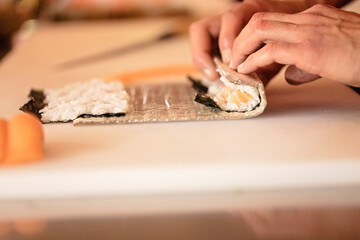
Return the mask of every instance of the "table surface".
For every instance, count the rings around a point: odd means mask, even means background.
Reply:
[[[46,140],[45,144],[46,158],[44,162],[16,167],[0,169],[0,199],[57,198],[69,197],[189,193],[234,192],[247,190],[353,186],[360,186],[360,147],[360,97],[348,87],[332,81],[324,79],[301,86],[288,86],[283,79],[283,74],[279,74],[267,88],[268,107],[262,115],[253,119],[234,121],[212,121],[161,123],[153,123],[75,127],[70,124],[52,124],[44,125]],[[65,69],[58,67],[64,62],[104,52],[158,35],[174,23],[177,19],[161,19],[139,20],[122,21],[72,22],[58,24],[40,22],[30,36],[19,44],[0,64],[0,116],[10,118],[25,101],[30,88],[56,88],[75,81],[85,81],[96,76],[158,66],[191,63],[187,36],[182,36],[129,53],[80,66]],[[185,81],[185,76],[168,79],[154,79],[154,81]]]
[[[168,214],[125,216],[111,215],[113,216],[84,217],[69,219],[24,219],[0,222],[0,239],[5,240],[51,240],[72,239],[102,239],[106,240],[115,239],[170,239],[174,240],[187,239],[197,239],[201,240],[224,239],[230,240],[235,239],[259,240],[274,239],[300,239],[304,240],[327,239],[344,239],[355,240],[360,238],[360,207],[334,208],[323,207],[316,209],[304,207],[304,208],[270,209],[232,209],[228,211],[218,212],[183,214]]]

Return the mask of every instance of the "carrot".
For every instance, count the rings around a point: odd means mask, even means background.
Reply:
[[[43,146],[44,142],[44,137],[42,125],[40,121],[34,116],[29,114],[21,113],[16,115],[9,121],[8,126],[8,138],[7,153],[4,164],[9,165],[15,165],[17,164],[34,162],[42,160],[44,156]]]
[[[106,77],[104,78],[108,81],[120,81],[124,83],[125,84],[132,83],[141,80],[155,78],[171,76],[180,76],[190,74],[197,73],[197,71],[194,66],[184,64],[186,65],[178,65],[168,66],[156,67],[145,69],[138,70],[134,71],[125,72],[120,74],[112,75]]]
[[[47,224],[45,220],[39,219],[17,219],[17,220],[13,222],[13,226],[16,231],[20,234],[24,236],[32,236],[36,235],[40,233],[45,229]]]
[[[6,120],[4,119],[0,119],[0,165],[4,160],[6,155],[7,137],[7,125],[8,125]]]

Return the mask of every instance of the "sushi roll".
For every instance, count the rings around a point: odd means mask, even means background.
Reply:
[[[217,67],[220,77],[217,81],[208,81],[206,80],[198,81],[191,79],[194,88],[198,93],[195,99],[196,102],[203,104],[209,107],[215,108],[222,111],[247,113],[245,117],[257,116],[263,112],[267,103],[263,84],[262,82],[255,73],[248,75],[241,74],[233,70],[219,59],[215,57],[214,61]]]

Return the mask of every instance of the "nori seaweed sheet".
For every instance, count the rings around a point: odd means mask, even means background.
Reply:
[[[194,101],[209,107],[216,109],[221,110],[221,109],[212,98],[211,98],[205,94],[201,93],[198,93],[195,98]]]
[[[45,95],[43,91],[41,90],[37,90],[31,89],[30,94],[29,92],[28,98],[31,99],[18,110],[20,110],[24,112],[31,113],[35,115],[40,119],[41,119],[41,114],[39,111],[45,107],[47,105],[44,103],[45,97]]]
[[[215,109],[221,110],[221,109],[212,98],[207,95],[206,95],[208,91],[208,87],[204,86],[201,82],[200,80],[197,80],[189,76],[188,75],[188,79],[192,84],[192,86],[197,93],[197,94],[194,100],[196,102]]]
[[[29,93],[28,97],[30,100],[18,109],[24,112],[29,113],[36,115],[41,121],[41,115],[40,110],[44,108],[46,106],[45,99],[46,97],[43,91],[44,90],[37,90],[31,89],[30,93]],[[77,117],[79,118],[83,118],[102,117],[120,117],[125,116],[125,113],[108,113],[99,115],[83,114]],[[58,123],[65,123],[67,122],[63,122],[59,121]],[[72,121],[67,121],[70,122]]]
[[[200,80],[197,80],[189,76],[187,76],[188,80],[192,83],[192,87],[199,93],[201,93],[206,94],[208,91],[208,87],[204,86],[201,82]]]
[[[79,116],[77,117],[79,118],[86,118],[101,117],[120,117],[125,116],[125,113],[105,113],[107,114],[95,115],[87,114],[83,114]]]

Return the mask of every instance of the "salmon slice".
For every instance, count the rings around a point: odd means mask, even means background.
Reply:
[[[245,90],[244,93],[249,99],[253,99],[253,96],[247,92]]]
[[[232,103],[236,103],[234,104],[239,105],[243,103],[248,103],[252,97],[249,93],[241,91],[240,89],[234,90],[229,87],[226,87],[221,94],[222,98],[223,98],[225,103],[231,102]]]

